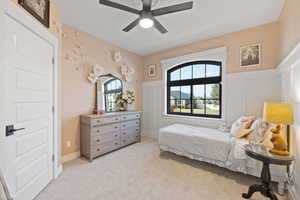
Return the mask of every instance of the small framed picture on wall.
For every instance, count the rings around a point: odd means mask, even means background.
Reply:
[[[243,67],[248,67],[259,66],[261,61],[260,62],[261,56],[261,45],[259,44],[255,44],[251,45],[243,46],[240,48],[240,66]]]
[[[50,12],[50,0],[18,0],[18,3],[33,16],[45,26],[48,28],[49,28]]]
[[[156,66],[154,63],[153,65],[149,65],[147,68],[147,77],[152,78],[156,77],[157,73],[156,75]]]

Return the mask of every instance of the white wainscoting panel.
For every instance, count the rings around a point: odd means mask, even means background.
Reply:
[[[163,81],[144,82],[143,87],[143,106],[144,110],[143,117],[143,134],[153,138],[158,138],[158,131],[161,127],[176,123],[183,123],[207,127],[217,128],[222,123],[226,122],[227,126],[231,126],[232,122],[242,115],[249,115],[262,116],[263,104],[266,101],[280,101],[281,97],[281,88],[280,73],[276,70],[266,70],[264,71],[248,72],[228,74],[223,77],[225,79],[223,88],[225,101],[225,112],[224,119],[220,120],[216,119],[199,118],[193,117],[171,116],[164,115],[163,107],[164,103],[163,94]]]
[[[300,43],[287,57],[279,66],[281,72],[281,76],[282,98],[283,101],[293,104],[294,108],[295,122],[292,131],[293,132],[292,137],[292,144],[294,155],[295,153],[296,160],[293,166],[292,175],[293,173],[293,179],[292,184],[289,185],[290,199],[292,200],[296,200],[300,199],[300,164],[299,166],[300,158],[300,78],[299,80],[300,74]]]

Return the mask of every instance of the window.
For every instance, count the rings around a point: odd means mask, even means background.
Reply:
[[[113,112],[117,111],[117,107],[116,98],[119,94],[122,94],[122,84],[121,80],[117,79],[112,79],[108,81],[104,84],[104,89],[105,107],[105,111],[108,112]]]
[[[167,113],[169,114],[182,115],[204,117],[213,118],[221,118],[222,88],[222,63],[214,61],[198,61],[196,62],[186,63],[173,68],[167,71]]]

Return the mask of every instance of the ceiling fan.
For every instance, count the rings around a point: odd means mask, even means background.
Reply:
[[[160,8],[153,10],[151,8],[152,4],[152,0],[141,0],[143,4],[143,8],[142,10],[138,10],[118,3],[108,0],[100,0],[100,4],[115,8],[135,14],[139,15],[139,17],[122,30],[125,32],[129,31],[139,24],[141,27],[146,28],[151,28],[153,25],[160,33],[164,34],[168,32],[167,30],[155,17],[168,14],[182,11],[192,9],[193,7],[193,1],[179,4],[162,8]]]

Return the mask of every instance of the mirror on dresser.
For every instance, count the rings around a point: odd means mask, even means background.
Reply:
[[[102,75],[98,77],[98,79],[96,83],[95,92],[96,92],[95,97],[95,109],[94,107],[95,114],[101,114],[104,112],[116,112],[117,110],[116,103],[115,99],[117,95],[123,92],[123,82],[117,77],[111,74],[105,74],[107,75]]]

